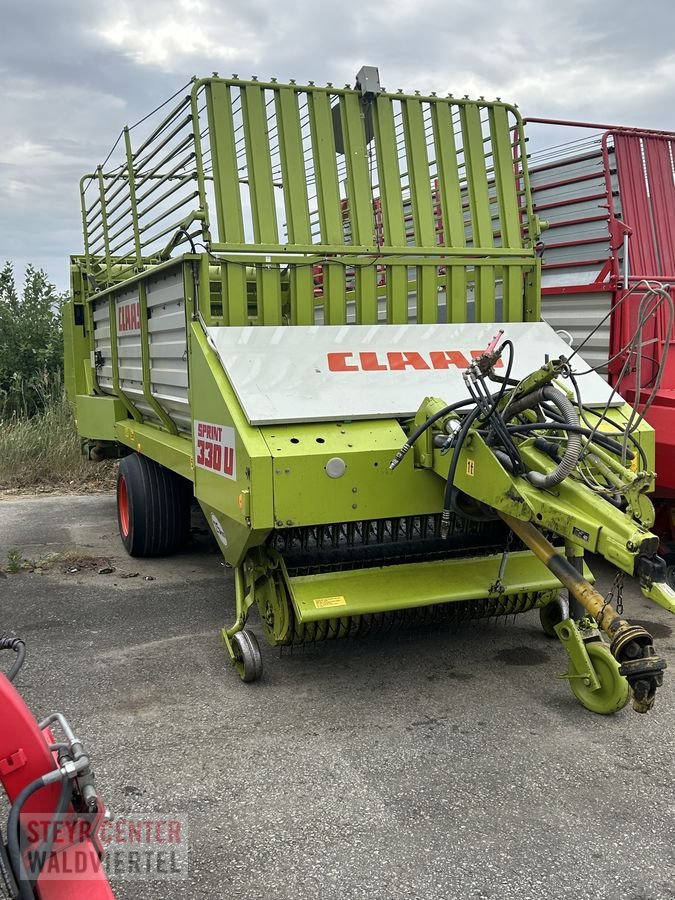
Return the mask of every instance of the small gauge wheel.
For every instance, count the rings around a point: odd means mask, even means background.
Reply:
[[[570,659],[568,670],[569,682],[573,692],[582,706],[595,713],[605,715],[611,714],[623,708],[628,702],[630,698],[630,687],[626,678],[619,674],[620,664],[615,660],[606,644],[596,641],[585,644],[586,649],[600,684],[599,690],[593,691],[584,682]]]
[[[234,634],[231,640],[234,653],[234,664],[242,680],[247,683],[258,680],[262,674],[262,657],[257,639],[251,631],[243,630]]]
[[[541,627],[546,636],[552,638],[556,638],[555,626],[559,624],[569,617],[569,605],[567,600],[561,596],[557,597],[539,609]]]
[[[669,553],[665,555],[666,571],[666,583],[673,589],[675,589],[675,553]]]

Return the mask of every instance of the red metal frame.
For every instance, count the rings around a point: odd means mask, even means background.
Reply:
[[[542,293],[560,295],[600,291],[611,292],[614,312],[610,321],[610,344],[607,357],[616,355],[635,332],[637,313],[644,291],[639,290],[640,282],[646,280],[675,284],[675,132],[634,128],[596,123],[528,117],[526,123],[567,126],[603,131],[601,143],[606,196],[588,197],[559,202],[557,206],[592,199],[605,200],[608,214],[556,222],[552,228],[608,219],[609,236],[607,257],[603,260],[584,260],[583,265],[603,264],[594,282],[544,289]],[[656,431],[657,496],[669,502],[675,498],[675,347],[665,345],[665,311],[652,319],[646,338],[655,340],[646,348],[643,360],[643,375],[654,376],[656,365],[651,357],[660,360],[666,353],[667,361],[659,391],[646,417]],[[621,393],[629,402],[644,401],[649,393],[648,388],[638,389],[632,372],[621,380]],[[630,267],[627,278],[621,270],[618,252],[626,235],[628,240]],[[672,516],[667,512],[660,515],[664,532],[671,540],[675,535]],[[620,357],[609,366],[610,382],[616,382],[626,357]],[[618,179],[622,216],[618,215],[612,180],[613,165]],[[542,164],[538,171],[552,170],[569,162],[569,157]],[[544,266],[551,269],[581,264],[577,261]],[[581,153],[575,159],[593,158],[594,153]],[[634,289],[632,295],[623,303],[629,289]],[[546,208],[539,204],[537,211]],[[592,176],[581,176],[580,181]]]
[[[55,756],[48,747],[55,739],[48,728],[43,732],[18,692],[5,676],[0,672],[0,708],[3,726],[0,730],[0,780],[10,802],[14,802],[23,789],[32,782],[57,768]],[[65,834],[56,835],[51,857],[58,857],[58,866],[54,866],[51,875],[46,864],[34,887],[38,900],[114,900],[114,895],[108,882],[105,870],[100,861],[100,847],[96,838],[104,813],[103,807],[92,821],[88,818],[79,832],[77,841],[69,843]],[[31,831],[41,832],[46,819],[54,814],[57,808],[62,785],[55,783],[41,788],[26,800],[21,815],[21,823],[30,839]],[[37,839],[30,845],[35,847],[40,843]],[[69,812],[76,816],[76,812],[70,807]],[[76,873],[72,878],[66,873]]]

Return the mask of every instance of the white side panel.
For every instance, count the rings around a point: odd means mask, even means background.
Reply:
[[[188,374],[185,305],[182,270],[151,281],[147,287],[148,325],[152,394],[181,430],[189,433],[191,429],[191,419],[188,401]]]
[[[577,349],[593,329],[597,329],[584,345],[581,352],[589,365],[597,367],[600,373],[606,375],[608,354],[610,319],[608,315],[613,294],[601,292],[584,293],[542,297],[542,318],[556,330],[565,330],[572,338],[572,348]]]
[[[451,402],[469,397],[461,375],[473,353],[483,351],[500,328],[515,345],[513,377],[522,378],[543,364],[546,357],[570,356],[569,346],[544,322],[535,323],[347,326],[215,327],[206,331],[251,425],[413,416],[426,396],[435,396]],[[584,403],[593,406],[605,406],[611,390],[601,377],[593,372],[579,379]],[[587,364],[577,356],[575,369],[587,369]],[[623,402],[615,395],[613,405]]]
[[[145,418],[155,422],[160,421],[152,409],[145,401],[143,397],[142,368],[141,335],[139,321],[139,308],[137,286],[132,286],[127,290],[121,292],[115,296],[117,331],[117,340],[120,388],[141,412]]]
[[[105,393],[113,394],[112,369],[112,357],[109,312],[109,303],[107,299],[94,304],[93,312],[94,328],[94,344],[96,357],[102,359],[103,365],[97,367],[96,371],[98,387]]]
[[[599,140],[591,148],[564,159],[569,150],[563,146],[551,154],[548,163],[534,164],[530,173],[535,211],[551,226],[542,235],[544,246],[542,277],[542,318],[556,329],[565,329],[573,339],[572,347],[577,348],[593,329],[597,329],[583,347],[583,354],[588,363],[605,373],[609,353],[610,317],[603,319],[609,311],[612,299],[611,290],[583,290],[598,280],[606,263],[611,258],[606,172],[606,166]],[[610,146],[609,175],[615,204],[618,204],[618,187]],[[575,287],[578,292],[557,291],[568,287]],[[616,252],[621,260],[623,250],[619,247]]]
[[[151,383],[152,394],[181,430],[187,433],[191,432],[191,418],[188,400],[188,374],[185,305],[182,276],[180,272],[151,280],[147,285],[148,331]],[[115,296],[115,308],[120,387],[146,419],[160,423],[159,417],[143,397],[143,373],[141,344],[140,311],[137,286],[133,285]],[[113,394],[111,340],[109,318],[109,298],[104,298],[94,305],[94,337],[95,349],[104,363],[97,370],[98,384],[102,391]]]

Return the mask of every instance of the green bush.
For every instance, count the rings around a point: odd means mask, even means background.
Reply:
[[[94,464],[82,457],[80,442],[63,386],[63,339],[61,323],[61,307],[65,296],[59,294],[44,272],[27,265],[22,292],[17,291],[13,265],[8,261],[0,271],[0,489],[53,488],[71,490],[109,488],[113,482],[115,467],[113,463]]]
[[[14,417],[31,416],[51,403],[55,395],[60,396],[63,364],[63,339],[61,323],[61,308],[64,298],[49,280],[45,272],[30,265],[26,266],[23,290],[17,290],[13,264],[7,261],[0,271],[0,420],[7,421]]]

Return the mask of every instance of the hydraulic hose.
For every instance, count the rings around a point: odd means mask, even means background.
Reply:
[[[448,535],[451,511],[452,507],[452,495],[454,487],[454,480],[456,475],[460,452],[467,434],[473,422],[481,413],[480,408],[476,406],[465,418],[457,435],[453,455],[451,460],[445,488],[444,503],[441,520],[441,535],[444,539]]]
[[[12,683],[24,663],[25,655],[25,644],[23,640],[19,638],[0,637],[0,650],[7,649],[12,650],[18,655],[6,677]]]
[[[19,838],[20,830],[20,813],[27,799],[42,787],[59,780],[63,777],[61,771],[56,769],[30,783],[20,792],[10,810],[7,827],[8,854],[10,863],[17,883],[21,900],[35,900],[30,880],[23,864]]]
[[[62,788],[57,807],[53,815],[49,825],[47,838],[38,851],[37,858],[35,860],[35,866],[31,866],[32,870],[30,876],[33,881],[37,880],[47,860],[51,855],[56,836],[58,825],[62,822],[70,801],[71,791],[71,785],[68,779],[64,779],[62,783]]]
[[[34,900],[34,894],[31,885],[31,881],[23,863],[20,844],[20,815],[25,803],[32,795],[43,787],[62,780],[67,781],[82,770],[89,767],[89,758],[83,754],[77,761],[67,764],[72,767],[69,771],[64,767],[50,771],[27,785],[16,798],[10,810],[7,825],[8,833],[7,837],[9,861],[19,888],[21,900]],[[63,800],[63,791],[56,812],[57,817]]]
[[[551,385],[547,385],[509,404],[508,409],[511,418],[524,410],[538,406],[545,400],[553,403],[560,413],[562,420],[562,428],[566,424],[576,427],[580,426],[578,416],[571,402],[561,391]],[[577,464],[582,448],[581,435],[575,431],[569,430],[565,452],[561,461],[552,472],[545,474],[532,470],[524,474],[532,484],[541,489],[549,488],[561,483],[564,479],[568,477]]]
[[[444,416],[452,412],[475,402],[473,399],[466,399],[448,405],[435,413],[417,428],[411,434],[391,461],[389,468],[392,470],[396,468],[404,457],[423,433],[437,421]]]
[[[612,439],[600,433],[593,435],[591,429],[581,425],[577,426],[566,423],[556,422],[533,422],[506,426],[509,433],[523,435],[541,430],[564,431],[571,433],[577,433],[586,437],[592,437],[592,442],[597,444],[607,450],[618,456],[622,451],[621,445]],[[630,462],[635,458],[635,454],[629,450],[627,458]]]

